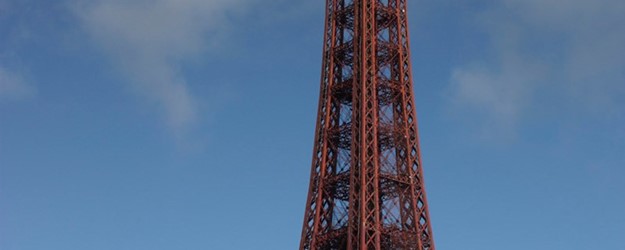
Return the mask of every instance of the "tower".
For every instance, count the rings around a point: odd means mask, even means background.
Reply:
[[[326,0],[326,12],[321,85],[309,191],[304,219],[300,249],[324,249],[373,250],[388,249],[435,250],[423,178],[411,70],[407,16],[407,0]]]

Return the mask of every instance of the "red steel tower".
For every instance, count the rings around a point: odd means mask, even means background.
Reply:
[[[361,250],[398,249],[435,250],[423,178],[411,70],[407,16],[407,0],[326,0],[326,9],[321,86],[315,137],[309,193],[307,200],[300,249],[338,249]]]

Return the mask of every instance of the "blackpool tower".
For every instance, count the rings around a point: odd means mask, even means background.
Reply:
[[[435,250],[422,169],[411,69],[407,9],[407,0],[326,0],[325,30],[320,94],[314,144],[311,176],[301,238],[300,249],[396,250]]]

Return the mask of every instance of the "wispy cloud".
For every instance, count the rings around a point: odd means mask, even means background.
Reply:
[[[625,19],[625,1],[601,0],[590,1],[574,0],[564,2],[557,0],[505,0],[476,16],[476,22],[489,38],[493,57],[476,58],[467,65],[460,65],[452,71],[451,84],[452,97],[459,110],[476,109],[484,113],[491,123],[486,125],[513,131],[531,107],[533,99],[540,93],[555,89],[560,98],[567,99],[582,111],[607,110],[619,111],[625,110],[625,103],[622,97],[625,92]]]
[[[238,11],[250,1],[246,0],[176,0],[130,1],[115,0],[111,1],[98,0],[92,3],[74,6],[74,11],[81,21],[84,28],[98,45],[102,47],[112,60],[128,78],[134,89],[161,109],[169,126],[176,134],[184,133],[199,117],[198,97],[193,95],[184,76],[179,70],[181,62],[215,48],[219,44],[223,42],[228,30],[229,15]]]
[[[0,1],[0,14],[6,14],[4,13],[8,12],[9,8],[9,2],[7,1]]]
[[[17,52],[21,43],[29,39],[30,30],[19,17],[20,11],[15,8],[16,3],[10,1],[0,0],[0,92],[0,100],[13,101],[22,100],[34,97],[37,93],[37,88],[28,79],[28,75],[15,68],[22,69],[26,67],[16,62],[18,57]],[[9,24],[3,26],[2,24]]]
[[[7,100],[20,100],[25,98],[29,98],[34,96],[36,92],[35,88],[26,82],[22,76],[16,73],[10,71],[0,66],[0,100],[4,99]]]
[[[484,63],[478,63],[454,69],[452,73],[450,86],[453,91],[453,104],[469,112],[477,112],[483,118],[482,131],[478,131],[483,135],[496,133],[498,136],[513,137],[518,121],[522,118],[524,109],[531,103],[534,89],[527,84],[533,84],[541,79],[544,73],[539,63],[532,63],[520,58],[515,53],[505,54],[499,59],[500,63],[495,66]]]

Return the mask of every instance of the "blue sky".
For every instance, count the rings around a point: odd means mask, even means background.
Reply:
[[[293,0],[231,0],[75,1],[0,0],[0,250],[24,250],[295,249],[298,245],[308,185],[319,82],[323,21],[323,1]],[[427,186],[435,240],[439,249],[565,249],[570,250],[625,249],[625,78],[625,2],[617,0],[514,0],[436,1],[409,1],[410,26],[416,98]]]

